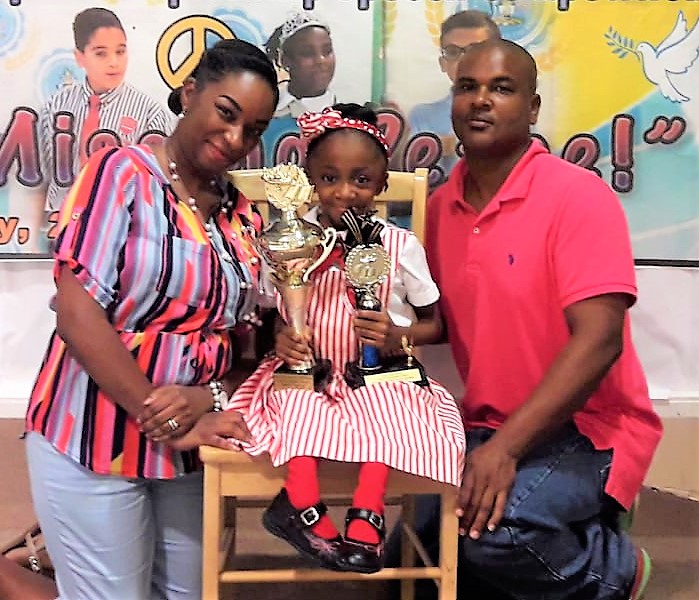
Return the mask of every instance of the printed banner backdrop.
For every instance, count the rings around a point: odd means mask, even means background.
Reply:
[[[429,130],[443,138],[449,130],[449,81],[438,65],[440,23],[453,12],[469,8],[485,11],[498,21],[502,36],[524,45],[534,56],[540,69],[539,90],[542,96],[542,109],[536,131],[547,140],[552,152],[596,171],[616,190],[624,205],[630,225],[635,255],[638,259],[699,260],[699,153],[696,136],[699,124],[699,2],[591,0],[561,3],[550,0],[495,0],[445,1],[420,0],[412,2],[384,2],[383,24],[385,33],[385,99],[419,129],[408,132],[413,137]],[[420,161],[408,160],[411,167],[434,164],[435,142],[416,140],[411,155],[424,155]],[[435,169],[431,181],[436,184],[444,175]],[[432,103],[425,119],[425,103]],[[444,152],[449,152],[447,137]]]
[[[55,236],[56,209],[80,166],[77,148],[79,123],[86,118],[87,106],[78,108],[69,88],[81,87],[86,74],[75,59],[72,24],[76,14],[90,7],[102,7],[114,12],[121,22],[127,38],[128,64],[124,75],[117,64],[108,75],[117,85],[122,79],[132,88],[130,100],[109,99],[115,108],[101,107],[99,128],[87,142],[93,151],[102,146],[156,139],[173,126],[176,118],[165,106],[171,88],[180,85],[196,64],[203,48],[222,38],[237,37],[263,47],[275,29],[293,13],[303,10],[302,0],[247,1],[243,0],[113,0],[106,2],[74,0],[15,0],[0,4],[0,68],[3,73],[3,91],[0,102],[0,254],[36,255],[48,252],[50,239]],[[374,10],[358,10],[354,3],[341,1],[313,8],[312,15],[329,26],[337,64],[329,87],[337,99],[364,102],[371,99]],[[296,145],[278,145],[279,139],[296,128],[293,117],[276,118],[264,137],[265,151],[251,154],[246,165],[252,167],[295,159]],[[42,114],[48,115],[48,124],[42,127]],[[280,81],[290,77],[280,70]]]
[[[459,155],[449,118],[449,81],[438,65],[440,23],[452,13],[469,8],[485,11],[498,22],[503,36],[525,45],[538,60],[543,104],[537,131],[557,154],[598,172],[618,192],[626,209],[637,259],[699,260],[699,152],[695,133],[699,124],[699,25],[699,2],[575,1],[565,10],[554,0],[388,0],[381,2],[274,0],[269,2],[217,1],[114,0],[107,2],[17,0],[0,6],[0,63],[9,85],[0,99],[0,253],[34,254],[47,252],[49,239],[54,236],[55,211],[80,166],[71,149],[81,141],[74,134],[85,111],[54,103],[50,124],[42,126],[41,116],[58,93],[83,82],[84,72],[75,60],[71,24],[78,11],[98,5],[116,12],[127,34],[129,63],[124,80],[140,94],[138,101],[158,104],[151,122],[125,113],[112,118],[111,129],[103,125],[90,146],[149,140],[172,127],[174,116],[163,106],[170,90],[186,77],[203,47],[222,37],[238,37],[262,46],[288,15],[304,8],[330,26],[337,66],[329,88],[338,100],[362,102],[371,99],[384,106],[381,119],[396,149],[391,167],[410,170],[422,165],[432,167],[431,184],[440,183]],[[275,119],[263,138],[263,148],[249,156],[246,167],[299,159],[293,114]]]

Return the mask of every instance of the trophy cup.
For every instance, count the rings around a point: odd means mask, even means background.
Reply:
[[[390,257],[380,242],[380,233],[384,226],[369,215],[359,216],[349,209],[340,219],[348,226],[347,244],[352,246],[345,259],[345,276],[355,293],[357,309],[380,311],[382,307],[381,302],[376,293],[378,286],[386,280],[390,271],[391,262]],[[407,336],[403,336],[402,346],[406,356],[381,357],[378,347],[360,344],[359,360],[355,362],[348,362],[345,367],[345,381],[354,389],[366,385],[388,381],[407,381],[423,386],[429,385],[424,369],[413,355]]]
[[[281,215],[256,239],[256,246],[271,271],[270,276],[281,297],[288,324],[299,334],[305,333],[307,305],[310,288],[310,275],[327,257],[335,245],[337,234],[333,228],[323,229],[300,218],[297,212],[298,208],[311,200],[313,190],[303,170],[296,165],[284,164],[263,169],[262,177],[268,202],[280,211]],[[310,359],[298,365],[281,365],[274,374],[274,388],[278,390],[291,388],[313,390],[321,390],[330,372],[330,361]]]

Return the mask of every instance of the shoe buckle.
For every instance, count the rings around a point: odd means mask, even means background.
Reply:
[[[384,520],[383,516],[373,512],[371,512],[368,518],[369,523],[379,531],[382,531],[384,526]]]
[[[311,506],[298,514],[300,520],[305,527],[309,527],[313,525],[319,521],[321,517],[320,513],[315,506]]]

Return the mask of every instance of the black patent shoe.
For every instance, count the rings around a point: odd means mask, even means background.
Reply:
[[[340,551],[343,546],[343,540],[340,535],[330,540],[313,534],[310,528],[314,526],[327,511],[327,506],[321,502],[305,509],[299,510],[294,507],[289,500],[286,490],[283,488],[262,515],[262,523],[266,530],[289,543],[304,557],[325,568],[333,570],[339,570]]]
[[[374,544],[360,541],[345,536],[340,560],[338,564],[341,570],[368,574],[378,572],[383,568],[384,558],[384,544],[386,533],[384,516],[370,510],[358,508],[350,508],[347,512],[345,522],[347,527],[351,521],[358,519],[364,520],[374,527],[378,533],[380,540],[378,544]]]

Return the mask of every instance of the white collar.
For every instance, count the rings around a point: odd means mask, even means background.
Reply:
[[[288,81],[279,84],[279,101],[275,113],[275,117],[291,115],[294,119],[306,111],[319,112],[329,106],[335,105],[336,99],[334,92],[329,88],[321,96],[297,98],[288,91]]]

